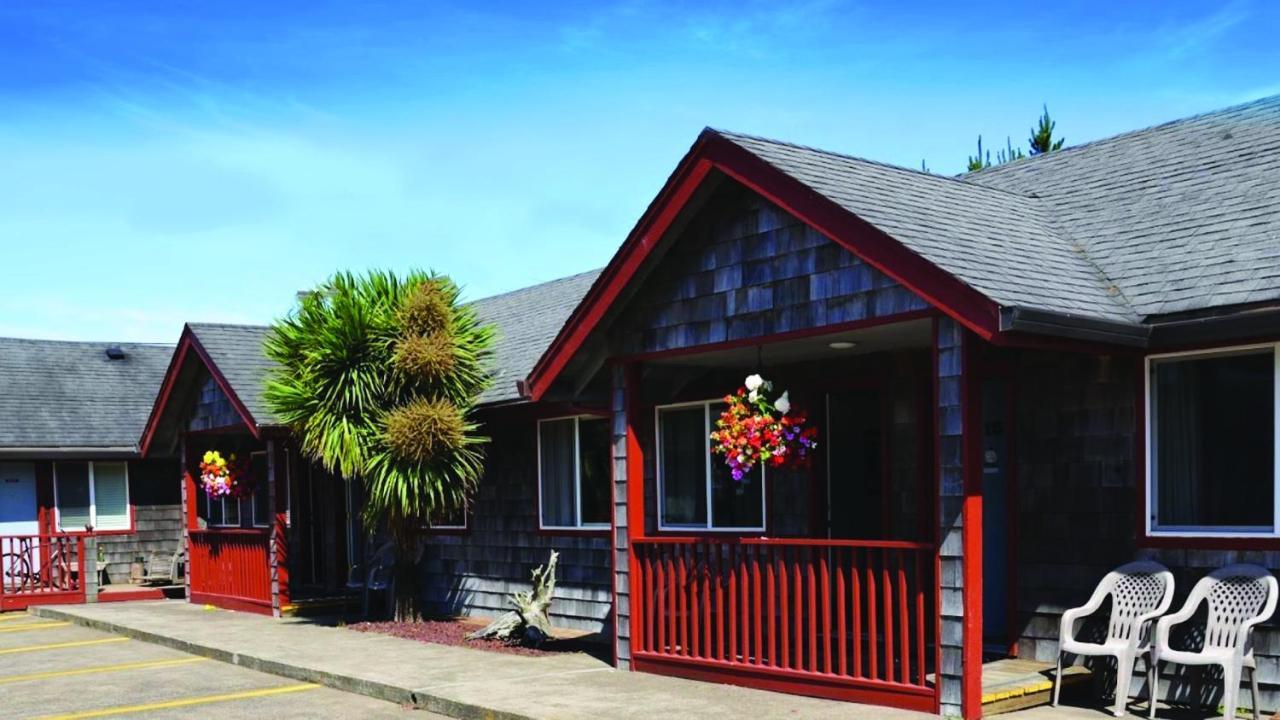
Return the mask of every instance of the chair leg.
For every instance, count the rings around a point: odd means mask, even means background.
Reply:
[[[1056,708],[1059,704],[1060,691],[1062,682],[1062,652],[1057,653],[1057,663],[1053,689],[1052,706]]]
[[[1252,705],[1252,713],[1254,720],[1260,720],[1259,699],[1259,687],[1257,677],[1257,668],[1249,668],[1250,680],[1250,685]]]
[[[1231,664],[1225,664],[1223,668],[1223,677],[1224,687],[1223,698],[1224,718],[1228,720],[1234,720],[1238,702],[1238,695],[1240,680],[1240,669]]]
[[[1123,717],[1126,712],[1134,664],[1134,657],[1128,653],[1123,653],[1116,656],[1117,662],[1117,677],[1115,693],[1115,703],[1112,714],[1117,717]]]
[[[1153,657],[1154,652],[1152,650],[1145,658],[1145,669],[1147,684],[1147,690],[1149,706],[1154,709],[1158,692],[1158,675],[1154,670],[1155,663]]]
[[[1156,716],[1156,683],[1158,683],[1160,675],[1160,664],[1158,660],[1152,659],[1150,663],[1152,667],[1151,674],[1153,681],[1151,688],[1149,707],[1149,720],[1155,720]]]

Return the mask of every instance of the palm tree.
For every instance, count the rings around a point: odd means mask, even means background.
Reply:
[[[469,307],[458,304],[459,288],[446,276],[413,271],[402,279],[390,272],[374,271],[361,276],[341,272],[301,298],[293,312],[273,325],[266,344],[266,353],[279,364],[265,388],[268,405],[295,432],[304,455],[342,478],[365,483],[365,526],[385,528],[396,546],[396,619],[416,619],[420,612],[414,556],[418,538],[430,517],[463,509],[482,472],[484,439],[473,417],[476,400],[489,382],[486,366],[492,352],[493,328],[481,323]]]

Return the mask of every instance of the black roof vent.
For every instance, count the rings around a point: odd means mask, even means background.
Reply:
[[[113,360],[123,360],[126,356],[125,351],[119,346],[111,346],[106,349],[105,353],[108,359]]]

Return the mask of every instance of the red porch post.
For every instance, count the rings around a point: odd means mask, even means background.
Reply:
[[[982,388],[975,344],[980,341],[971,333],[962,330],[962,371],[963,439],[962,469],[964,477],[963,537],[964,553],[964,661],[963,676],[964,718],[978,718],[982,717],[982,656],[985,631],[983,624],[983,558],[983,461]]]
[[[57,526],[54,493],[53,461],[38,461],[34,463],[37,498],[37,506],[38,534],[53,535],[57,533]]]

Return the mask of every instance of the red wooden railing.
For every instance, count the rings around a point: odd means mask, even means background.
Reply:
[[[233,609],[240,609],[271,613],[271,590],[269,560],[269,532],[257,530],[190,530],[190,588],[192,602],[205,602]]]
[[[736,676],[755,678],[750,684],[782,690],[932,710],[934,688],[928,680],[931,660],[926,652],[935,624],[933,609],[933,548],[929,543],[755,538],[713,539],[661,537],[633,541],[631,636],[632,654],[640,668],[732,682]]]
[[[18,536],[0,536],[0,611],[26,608],[31,605],[84,602],[84,536],[60,535],[22,535]]]

